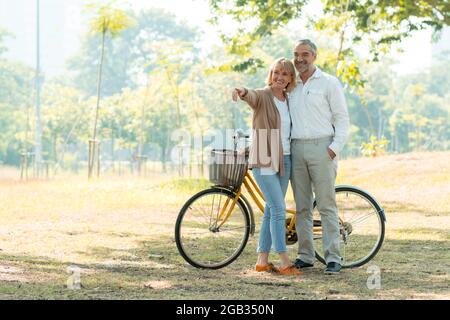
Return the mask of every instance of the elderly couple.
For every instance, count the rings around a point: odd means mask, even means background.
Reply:
[[[297,41],[294,48],[294,63],[284,58],[277,59],[270,68],[266,87],[262,89],[235,88],[233,92],[233,100],[240,99],[248,103],[253,110],[253,141],[250,149],[249,162],[254,177],[262,191],[266,200],[266,206],[260,232],[258,248],[258,259],[255,267],[256,271],[270,271],[285,275],[298,275],[302,273],[298,270],[313,266],[315,257],[313,242],[313,189],[321,217],[323,233],[323,249],[326,265],[325,274],[335,274],[341,271],[341,259],[339,251],[340,232],[334,187],[337,169],[337,156],[342,150],[348,135],[349,119],[343,90],[338,79],[322,71],[314,64],[317,56],[317,46],[308,39]],[[299,241],[298,257],[292,265],[286,251],[285,225],[286,213],[285,196],[290,178],[296,205],[296,229]],[[269,254],[272,244],[274,252],[278,254],[280,259],[280,265],[277,269],[269,260]],[[299,72],[297,77],[295,69]]]

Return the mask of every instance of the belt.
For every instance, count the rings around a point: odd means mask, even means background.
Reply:
[[[316,144],[322,142],[329,142],[333,140],[333,136],[329,136],[325,137],[316,138],[302,139],[297,139],[295,138],[291,139],[291,142],[293,143],[297,143],[310,144],[308,143]]]

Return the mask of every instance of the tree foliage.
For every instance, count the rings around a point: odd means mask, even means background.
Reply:
[[[128,16],[124,10],[115,7],[115,1],[110,1],[105,4],[94,3],[86,5],[86,10],[93,15],[89,23],[91,35],[101,34],[105,34],[109,33],[112,37],[116,37],[124,30],[128,28],[133,25],[134,21]]]
[[[384,1],[376,0],[329,0],[323,1],[324,6],[322,15],[318,18],[306,15],[303,8],[311,1],[305,0],[289,0],[271,1],[251,0],[247,1],[239,0],[209,0],[210,6],[214,14],[213,23],[218,24],[225,18],[230,18],[237,24],[234,32],[230,34],[223,33],[222,38],[229,52],[244,58],[244,62],[238,62],[241,66],[248,67],[253,66],[259,61],[252,56],[252,46],[265,36],[269,36],[278,29],[285,26],[291,21],[299,17],[310,20],[312,24],[317,30],[330,32],[339,38],[336,61],[337,74],[348,80],[354,79],[353,75],[359,77],[358,62],[354,57],[353,48],[355,44],[361,43],[369,47],[372,55],[372,60],[377,61],[382,53],[387,51],[392,43],[398,42],[407,37],[414,31],[430,27],[435,31],[439,31],[446,25],[450,25],[450,3],[446,1],[433,0],[415,1],[409,0],[405,1],[395,0]],[[363,85],[362,81],[354,81],[347,84],[356,87]]]
[[[0,162],[3,161],[7,163],[17,163],[19,160],[19,156],[22,149],[26,147],[26,144],[31,142],[31,134],[25,142],[25,132],[28,128],[27,117],[27,109],[30,109],[32,102],[32,84],[33,74],[31,69],[20,64],[7,61],[0,58],[0,152]]]
[[[170,39],[194,42],[199,35],[196,30],[176,20],[175,16],[159,9],[149,9],[138,13],[127,11],[127,15],[135,22],[132,26],[122,32],[122,36],[115,39],[107,38],[105,44],[108,54],[105,58],[104,65],[103,94],[108,96],[120,93],[123,88],[137,88],[145,83],[146,74],[155,68],[156,51],[155,46],[159,43]],[[73,84],[88,96],[95,95],[96,73],[100,40],[99,35],[92,37],[84,37],[79,53],[69,60],[68,66],[73,76]]]
[[[12,34],[6,30],[0,27],[0,56],[7,51],[7,48],[5,44],[4,43],[5,39],[12,36]]]
[[[197,31],[178,21],[172,16],[157,10],[150,10],[140,14],[128,13],[138,22],[112,41],[105,41],[108,52],[105,71],[106,91],[99,113],[98,138],[101,142],[101,158],[104,166],[115,160],[130,160],[140,152],[139,144],[143,143],[142,152],[149,160],[169,162],[171,153],[180,141],[172,139],[172,134],[178,129],[188,132],[190,141],[203,137],[203,146],[214,144],[211,134],[213,130],[223,133],[228,129],[251,129],[251,110],[244,102],[232,103],[230,97],[231,89],[238,85],[256,88],[263,86],[267,73],[266,68],[255,69],[255,73],[247,74],[230,68],[217,72],[204,72],[212,66],[237,59],[238,54],[227,54],[223,46],[212,48],[206,55],[197,49]],[[380,56],[380,62],[365,62],[348,50],[347,35],[352,35],[350,26],[341,49],[345,68],[355,73],[345,81],[364,80],[364,90],[346,90],[351,124],[351,134],[342,156],[360,156],[364,150],[379,153],[379,142],[388,141],[380,147],[387,152],[406,152],[419,150],[448,150],[450,138],[449,74],[450,62],[447,54],[436,60],[430,70],[403,76],[392,72],[392,60]],[[98,38],[85,38],[82,51],[70,67],[79,77],[76,82],[48,80],[42,88],[43,156],[67,169],[76,169],[79,162],[88,160],[86,141],[92,131],[96,100],[89,92],[91,86],[95,88],[99,43]],[[18,166],[21,152],[26,144],[30,150],[33,142],[33,73],[31,68],[0,58],[0,161]],[[290,55],[296,35],[282,28],[272,31],[253,44],[250,57],[258,58],[263,66],[267,66],[278,57]],[[332,42],[338,38],[334,30],[324,29],[316,32],[322,34],[317,65],[333,74],[340,68],[338,58],[339,46]],[[261,1],[254,3],[256,7],[267,5]],[[367,142],[365,150],[359,147]],[[355,77],[357,71],[362,78]]]

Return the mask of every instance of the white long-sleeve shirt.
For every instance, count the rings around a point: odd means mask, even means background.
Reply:
[[[296,87],[289,96],[292,125],[291,139],[309,139],[333,136],[333,141],[329,147],[337,155],[341,152],[347,139],[350,125],[346,102],[342,86],[337,78],[322,71],[317,67],[315,73],[309,78],[305,84],[299,79]]]

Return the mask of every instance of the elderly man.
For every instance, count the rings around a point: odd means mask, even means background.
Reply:
[[[339,273],[341,269],[341,259],[339,251],[340,235],[339,222],[334,188],[337,172],[337,157],[342,150],[348,135],[349,119],[345,98],[342,87],[338,79],[320,70],[314,63],[317,56],[317,46],[309,40],[305,39],[297,42],[294,48],[294,63],[299,75],[297,86],[290,96],[290,109],[292,120],[291,144],[292,166],[292,185],[296,204],[297,218],[296,226],[299,242],[298,257],[294,264],[300,269],[313,266],[315,255],[313,244],[313,190],[322,222],[323,251],[327,266],[325,270],[325,274],[332,274]]]

